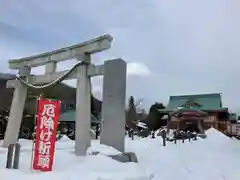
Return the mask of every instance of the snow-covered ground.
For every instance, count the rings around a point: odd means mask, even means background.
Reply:
[[[97,155],[90,155],[86,157],[78,157],[74,156],[74,142],[66,138],[57,142],[55,156],[53,171],[46,173],[32,171],[30,166],[31,158],[31,152],[32,146],[31,141],[25,140],[20,141],[22,148],[20,160],[20,170],[9,170],[5,169],[6,157],[6,150],[0,148],[0,180],[12,180],[17,178],[19,180],[50,180],[54,179],[63,180],[150,180],[200,180],[240,180],[240,174],[238,170],[240,166],[239,156],[240,158],[240,141],[230,139],[214,129],[207,130],[207,139],[188,142],[183,143],[179,141],[176,145],[172,142],[168,142],[166,147],[162,147],[162,141],[159,136],[155,139],[147,138],[142,139],[140,138],[133,140],[126,138],[126,150],[135,152],[138,157],[139,163],[120,163],[105,156],[111,154],[111,155],[120,153],[113,148],[102,145],[96,140],[92,141],[92,146],[88,151],[100,151],[101,153]]]

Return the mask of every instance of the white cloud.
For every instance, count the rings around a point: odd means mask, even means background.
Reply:
[[[147,66],[143,63],[133,62],[129,62],[127,65],[127,75],[130,76],[136,76],[143,77],[150,76],[151,74],[151,72]]]
[[[146,77],[150,76],[152,72],[149,69],[144,63],[132,62],[128,62],[127,65],[127,78],[132,77]],[[101,76],[99,76],[92,79],[92,91],[94,96],[100,99],[102,99],[102,90],[103,77]]]
[[[151,75],[152,73],[149,69],[144,63],[132,62],[128,62],[127,65],[127,77],[147,77]],[[99,76],[92,78],[91,83],[92,81],[92,92],[94,96],[100,99],[102,99],[102,90],[103,76]],[[76,87],[76,80],[67,80],[69,81],[65,81],[65,83],[71,86]]]
[[[92,87],[90,88],[92,88],[92,92],[95,97],[99,99],[102,99],[102,88],[103,78],[102,76],[99,76],[91,78]],[[75,79],[71,79],[73,80],[67,80],[63,82],[73,87],[76,87],[77,85],[77,80]]]
[[[72,0],[67,4],[62,0],[44,1],[26,0],[8,4],[8,8],[1,9],[0,31],[1,71],[7,68],[6,59],[19,56],[22,51],[26,51],[28,56],[30,52],[50,50],[70,44],[74,44],[105,33],[110,33],[114,38],[111,49],[96,56],[94,63],[113,58],[121,58],[129,62],[127,71],[128,75],[128,81],[127,90],[131,95],[138,96],[146,101],[154,101],[167,99],[169,95],[195,93],[222,92],[224,105],[239,108],[238,96],[240,84],[238,80],[239,55],[240,29],[239,12],[239,0],[215,0],[209,1],[205,0],[199,1],[186,0],[182,1],[176,0],[129,1],[93,0],[84,1],[80,0]],[[101,92],[102,81],[96,79],[93,83],[93,91]],[[71,63],[61,66],[65,68],[71,67]],[[148,76],[152,78],[142,78]]]

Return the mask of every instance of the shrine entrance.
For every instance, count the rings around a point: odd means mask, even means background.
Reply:
[[[196,120],[187,120],[183,123],[185,123],[184,128],[184,130],[185,132],[190,131],[191,132],[195,132],[199,133],[200,131],[198,127],[198,124]]]
[[[172,118],[170,119],[174,120],[177,125],[178,132],[183,131],[188,131],[200,133],[204,133],[203,122],[204,118],[206,118],[207,114],[207,113],[196,109],[190,108],[180,108],[175,111],[171,113]]]
[[[126,85],[126,62],[121,59],[106,60],[103,64],[98,66],[91,63],[91,56],[92,54],[106,50],[110,48],[113,38],[109,35],[104,35],[79,44],[36,55],[9,61],[9,68],[15,70],[20,70],[15,80],[10,80],[6,83],[8,88],[15,88],[7,126],[3,143],[3,147],[7,148],[11,144],[15,144],[17,141],[22,119],[23,112],[27,95],[27,88],[40,89],[49,88],[56,85],[64,80],[77,79],[76,96],[76,121],[75,126],[76,130],[75,135],[75,155],[86,155],[86,150],[91,144],[91,136],[89,132],[91,123],[91,77],[103,75],[103,92],[102,115],[102,119],[100,139],[100,143],[112,146],[122,152],[125,151],[125,107]],[[63,61],[70,60],[72,59],[76,59],[77,63],[70,69],[63,71],[57,72],[57,63]],[[31,75],[31,68],[38,67],[41,66],[45,66],[45,75]]]

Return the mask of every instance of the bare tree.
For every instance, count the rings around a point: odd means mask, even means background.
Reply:
[[[140,100],[137,100],[135,104],[136,112],[136,120],[142,121],[143,120],[146,118],[148,113],[146,111],[142,106],[143,99],[138,99]]]
[[[142,109],[141,105],[143,101],[143,99],[140,99],[136,101],[135,104],[136,111],[137,113],[142,111]]]
[[[134,98],[133,96],[130,96],[128,106],[126,117],[126,124],[129,137],[133,136],[132,135],[132,131],[133,132],[136,126],[136,115],[137,115],[135,103]]]

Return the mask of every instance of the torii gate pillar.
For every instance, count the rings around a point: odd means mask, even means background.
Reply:
[[[87,74],[87,65],[83,65],[78,67],[76,75],[77,75],[76,99],[76,107],[75,128],[75,153],[77,156],[81,156],[86,154],[87,147],[88,148],[91,144],[91,137],[89,131],[89,130],[91,126],[91,91],[90,78]],[[90,59],[90,55],[86,54],[83,58],[80,57],[76,58],[80,61],[87,61]]]
[[[126,62],[122,60],[116,59],[117,60],[112,60],[104,62],[104,69],[103,92],[102,116],[101,134],[100,135],[100,143],[105,144],[111,146],[115,148],[121,152],[125,152],[125,129],[126,117],[125,108],[126,86]]]
[[[10,111],[8,123],[7,127],[10,127],[6,130],[3,143],[3,147],[7,148],[10,145],[8,144],[13,144],[17,142],[19,132],[21,124],[23,111],[24,110],[25,102],[27,94],[27,87],[21,84],[22,83],[17,83],[17,86],[15,87],[15,91],[14,91],[12,103]],[[31,69],[28,67],[23,67],[19,69],[19,72],[20,76],[26,77],[30,75],[30,73]]]

